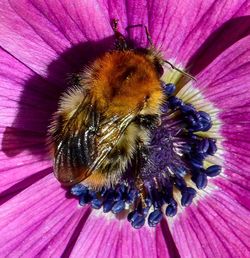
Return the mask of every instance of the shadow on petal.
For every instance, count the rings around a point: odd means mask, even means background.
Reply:
[[[46,143],[46,138],[48,126],[53,113],[56,111],[59,98],[62,93],[68,86],[66,78],[72,73],[78,73],[90,62],[95,59],[103,53],[112,48],[113,44],[113,37],[109,37],[97,42],[86,42],[76,45],[62,53],[57,59],[52,61],[48,66],[47,72],[48,76],[44,78],[39,75],[36,75],[29,79],[23,87],[23,91],[19,101],[19,109],[12,126],[6,128],[3,136],[2,145],[3,152],[9,157],[13,157],[25,150],[29,150],[32,154],[37,155],[45,156],[47,152]]]
[[[24,189],[27,188],[46,176],[51,173],[52,169],[50,168],[48,168],[40,171],[25,178],[4,191],[0,193],[0,205],[2,205],[20,192]]]
[[[213,33],[207,39],[201,46],[198,50],[190,59],[187,65],[187,67],[191,69],[189,70],[192,75],[196,75],[206,67],[218,56],[225,50],[239,40],[250,34],[250,16],[244,16],[240,17],[234,18],[226,22],[219,28]]]
[[[187,72],[194,76],[198,74],[203,70],[224,51],[238,41],[243,38],[250,34],[250,26],[249,28],[250,20],[250,16],[244,16],[240,17],[234,18],[226,22],[209,36],[203,43],[200,47],[189,60],[186,66]],[[190,79],[182,75],[177,84],[178,92]]]

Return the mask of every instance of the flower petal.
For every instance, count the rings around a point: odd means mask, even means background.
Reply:
[[[211,41],[211,35],[216,32],[220,35],[231,34],[230,42],[223,40],[220,44],[220,48],[215,48],[216,55],[231,44],[246,34],[246,28],[242,29],[242,25],[246,24],[246,19],[233,21],[225,28],[225,22],[237,17],[249,14],[250,7],[248,1],[244,0],[231,2],[210,0],[205,2],[200,0],[195,2],[175,1],[130,1],[125,3],[114,1],[82,1],[78,0],[73,2],[63,1],[45,1],[25,0],[19,1],[13,0],[9,2],[6,0],[1,2],[0,9],[2,13],[0,27],[0,43],[3,47],[36,72],[45,76],[47,75],[46,66],[61,53],[71,46],[83,42],[100,40],[113,34],[110,24],[110,18],[118,18],[121,22],[121,31],[125,33],[125,28],[129,25],[141,24],[148,25],[153,41],[159,47],[165,52],[166,58],[174,58],[179,63],[185,65],[190,57],[197,53],[198,48],[204,56],[205,46],[210,45],[206,41]],[[129,30],[129,35],[143,46],[147,42],[145,33],[143,28]],[[62,61],[58,69],[64,69],[71,58]],[[203,63],[205,59],[203,55]],[[235,29],[236,24],[238,29]]]
[[[164,239],[163,233],[161,228],[150,228],[146,226],[138,230],[133,229],[127,221],[115,219],[111,214],[106,215],[97,213],[98,212],[93,211],[83,228],[80,234],[75,246],[72,251],[70,257],[74,257],[78,256],[83,257],[135,257],[171,257],[168,248]]]
[[[40,77],[35,75],[31,70],[21,63],[8,53],[2,49],[0,49],[1,70],[0,75],[1,86],[0,101],[0,107],[2,111],[0,115],[0,139],[1,143],[0,162],[1,166],[0,170],[2,174],[0,185],[0,191],[5,191],[5,194],[21,189],[30,184],[26,182],[21,183],[21,181],[30,180],[32,175],[41,171],[51,166],[45,145],[46,138],[46,134],[49,118],[56,107],[56,103],[55,99],[59,94],[55,94],[56,90],[45,91],[50,86]],[[44,176],[49,173],[45,172]]]
[[[186,208],[186,212],[179,217],[174,223],[172,227],[173,236],[175,240],[181,256],[186,257],[223,257],[236,257],[246,257],[250,255],[249,234],[248,226],[250,221],[249,212],[238,203],[223,192],[216,192],[211,196],[199,201],[197,206]]]
[[[112,1],[106,1],[110,16],[120,20],[122,28],[131,25],[135,25],[142,24],[147,26],[152,37],[154,44],[164,52],[166,59],[173,59],[185,66],[189,68],[197,63],[195,74],[199,68],[212,60],[224,50],[249,32],[248,26],[250,17],[242,18],[243,15],[250,14],[250,8],[249,1],[244,0],[240,1],[217,1],[213,0],[205,1],[200,0],[196,1],[177,1],[173,0],[167,1],[148,1],[144,0],[134,1],[129,1],[123,4],[114,0]],[[141,46],[145,46],[147,43],[146,35],[143,27],[139,28],[133,28],[129,29],[129,35]],[[224,37],[229,35],[231,37]]]
[[[233,108],[238,107],[249,107],[249,98],[250,94],[248,88],[249,88],[250,68],[250,48],[249,44],[250,36],[249,36],[242,39],[236,43],[231,47],[224,52],[202,72],[197,75],[198,86],[202,91],[205,96],[219,108],[225,111],[233,111]]]
[[[250,147],[249,135],[250,131],[250,93],[249,89],[250,85],[250,36],[242,39],[229,48],[211,63],[204,71],[197,75],[197,85],[203,96],[201,99],[194,90],[192,94],[189,89],[190,85],[184,86],[181,90],[183,94],[182,97],[197,106],[204,107],[207,101],[213,103],[219,114],[218,122],[220,126],[218,138],[224,139],[222,143],[224,162],[223,166],[226,174],[230,178],[220,178],[219,180],[228,180],[224,184],[231,184],[235,182],[235,188],[245,189],[245,191],[237,191],[240,195],[239,200],[243,201],[242,194],[248,195],[246,191],[249,191],[249,169]],[[215,179],[215,184],[221,185],[219,181]],[[229,190],[228,186],[222,189]]]
[[[1,1],[0,8],[1,15],[0,20],[0,45],[7,51],[35,72],[47,78],[49,73],[48,66],[53,60],[57,59],[60,54],[72,46],[87,41],[97,41],[104,38],[112,32],[109,20],[104,11],[97,1],[82,1],[78,0],[72,2],[55,0],[45,1],[25,0],[19,1],[13,0],[9,1],[5,0]],[[59,76],[63,72],[70,69],[69,63],[75,64],[75,58],[79,58],[79,55],[69,56],[61,58],[54,72]]]
[[[47,257],[51,255],[60,256],[64,251],[65,245],[71,237],[72,233],[77,226],[81,218],[87,211],[87,209],[77,209],[77,202],[73,199],[65,199],[65,190],[59,187],[53,176],[49,175],[39,181],[8,201],[1,207],[0,222],[0,232],[3,237],[0,239],[1,253],[3,256],[8,255],[22,256],[33,257],[39,254],[43,257]]]

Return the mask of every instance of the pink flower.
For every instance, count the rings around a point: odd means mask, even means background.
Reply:
[[[250,38],[250,4],[249,0],[225,1],[162,1],[129,1],[39,0],[2,0],[0,4],[0,38],[1,140],[2,144],[1,159],[1,172],[0,251],[1,257],[176,257],[250,257],[249,207],[250,133]],[[207,110],[215,123],[209,134],[219,140],[218,151],[209,162],[223,165],[223,173],[209,182],[207,188],[199,190],[196,202],[180,211],[175,217],[165,219],[155,228],[146,226],[135,231],[126,220],[120,220],[87,207],[78,207],[78,201],[72,198],[68,198],[65,191],[56,180],[52,172],[52,162],[45,148],[47,127],[52,114],[56,110],[59,97],[66,87],[65,76],[69,73],[79,71],[82,66],[111,47],[113,40],[113,33],[110,23],[110,18],[119,18],[121,32],[126,34],[125,28],[129,25],[138,24],[147,24],[154,43],[162,52],[165,58],[182,67],[189,68],[190,73],[196,77],[197,81],[186,84],[173,76],[166,76],[166,80],[178,82],[179,91],[178,96],[197,107]],[[144,30],[138,29],[129,30],[129,36],[140,46],[146,46],[147,42]]]

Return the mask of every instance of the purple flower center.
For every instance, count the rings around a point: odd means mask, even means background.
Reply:
[[[119,183],[111,188],[104,188],[99,191],[95,191],[81,184],[77,184],[71,188],[71,193],[79,198],[80,205],[90,204],[95,209],[103,208],[104,213],[110,212],[118,214],[129,208],[128,219],[134,228],[138,228],[143,227],[147,218],[149,226],[155,226],[162,220],[164,212],[168,216],[175,216],[177,212],[178,206],[173,193],[177,191],[182,195],[180,202],[182,206],[189,206],[196,195],[196,191],[193,187],[189,187],[187,182],[190,178],[195,184],[197,189],[204,189],[207,185],[207,177],[213,177],[218,175],[221,171],[221,166],[215,165],[205,168],[203,163],[206,157],[210,155],[214,155],[217,150],[216,141],[211,138],[206,138],[198,135],[197,132],[208,132],[212,125],[211,119],[208,113],[196,110],[192,105],[186,104],[180,99],[173,95],[175,89],[175,85],[162,82],[162,86],[165,93],[168,97],[162,108],[161,125],[152,130],[149,148],[141,150],[141,156],[139,160],[134,160],[129,168],[123,176]],[[136,174],[136,179],[130,176]],[[139,169],[138,173],[133,172]]]

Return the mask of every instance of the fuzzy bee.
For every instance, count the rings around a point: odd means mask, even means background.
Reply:
[[[57,179],[64,185],[72,185],[80,182],[94,189],[99,189],[105,186],[109,187],[116,184],[133,159],[136,159],[148,144],[151,130],[160,124],[161,108],[165,97],[161,85],[162,66],[165,61],[160,56],[152,47],[148,49],[130,49],[127,45],[125,38],[117,31],[117,22],[115,19],[113,27],[115,35],[115,49],[106,53],[97,59],[84,70],[79,76],[79,83],[68,90],[61,98],[58,110],[55,114],[49,129],[49,139],[51,151],[54,158],[54,173]],[[147,32],[149,42],[151,40]]]

